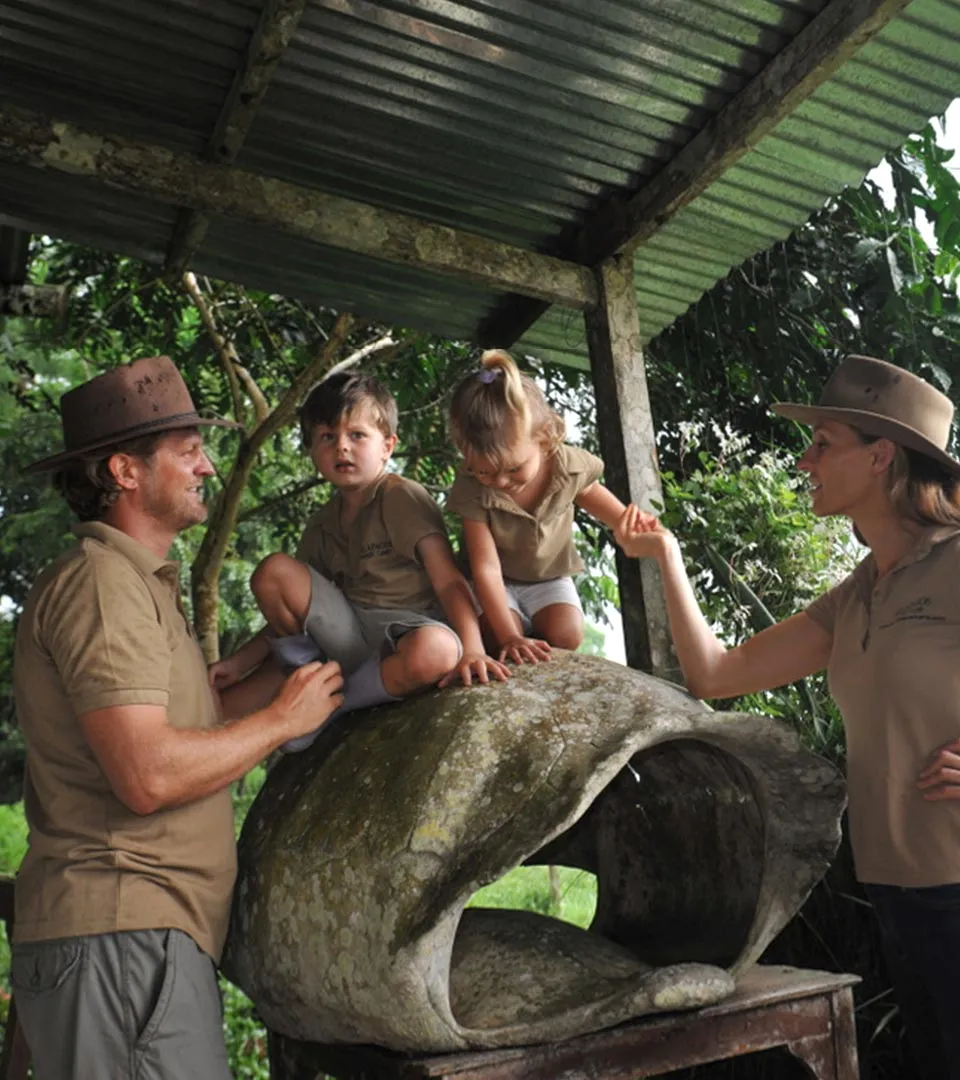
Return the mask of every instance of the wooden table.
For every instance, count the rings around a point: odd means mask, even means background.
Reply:
[[[646,1017],[608,1030],[563,1042],[491,1051],[407,1056],[368,1046],[324,1045],[300,1042],[271,1033],[270,1041],[272,1080],[311,1080],[326,1073],[342,1080],[429,1080],[436,1077],[463,1080],[544,1080],[561,1076],[637,1080],[679,1069],[782,1046],[802,1062],[815,1080],[859,1080],[851,987],[859,981],[855,976],[775,966],[756,966],[739,979],[735,994],[722,1003],[698,1011]]]

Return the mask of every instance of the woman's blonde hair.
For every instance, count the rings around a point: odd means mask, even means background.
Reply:
[[[466,377],[455,390],[450,406],[450,425],[451,437],[461,454],[483,456],[498,466],[504,455],[517,440],[528,437],[537,439],[550,455],[563,443],[566,434],[564,421],[547,403],[541,390],[530,377],[520,372],[511,356],[504,350],[494,349],[483,352],[480,361],[480,370]]]
[[[895,512],[905,520],[924,526],[960,526],[960,478],[951,473],[930,457],[894,442],[895,452],[892,462],[884,477],[887,495]],[[863,442],[867,444],[877,441],[879,437],[866,434],[855,429]]]

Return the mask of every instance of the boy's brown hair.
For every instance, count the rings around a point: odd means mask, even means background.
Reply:
[[[318,425],[333,427],[342,415],[348,415],[361,408],[369,408],[373,414],[375,424],[386,438],[397,435],[398,413],[395,399],[379,380],[372,376],[356,372],[335,374],[321,381],[309,394],[300,411],[300,424],[304,445],[309,452],[312,443],[313,433]]]

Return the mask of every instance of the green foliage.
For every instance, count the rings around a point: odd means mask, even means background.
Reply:
[[[840,519],[817,519],[811,509],[804,478],[795,470],[791,456],[776,449],[756,450],[748,440],[714,424],[682,423],[678,470],[663,473],[665,503],[662,519],[682,539],[688,572],[707,619],[729,646],[801,610],[853,568],[860,555],[847,524]],[[723,707],[762,712],[789,720],[802,731],[811,747],[835,759],[842,758],[843,742],[839,716],[820,675],[807,680],[804,686],[790,687],[723,703]],[[708,440],[721,448],[717,457],[703,447]]]
[[[0,805],[0,875],[14,875],[19,867],[26,850],[27,842],[27,827],[24,815],[22,801],[15,804]]]
[[[267,1057],[266,1030],[260,1020],[251,1001],[240,989],[221,977],[220,984],[223,1003],[223,1029],[231,1076],[245,1080],[269,1080],[270,1072]]]
[[[25,853],[27,841],[27,829],[22,803],[0,805],[0,875],[9,876],[15,875]],[[9,945],[4,934],[0,928],[0,1025],[5,1021],[9,976],[10,958]]]
[[[265,765],[258,765],[233,785],[232,792],[236,835],[239,836],[244,821],[266,778],[267,771]]]
[[[604,656],[605,650],[605,636],[599,628],[585,621],[584,628],[584,640],[577,651],[587,655]]]

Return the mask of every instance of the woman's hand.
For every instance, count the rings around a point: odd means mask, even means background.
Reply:
[[[487,684],[492,677],[500,681],[506,681],[509,677],[509,669],[502,663],[485,654],[477,652],[473,653],[465,652],[456,666],[437,683],[438,688],[445,688],[459,679],[466,686],[472,685],[472,680],[475,675],[478,683]]]
[[[518,664],[529,663],[534,664],[550,660],[552,656],[552,650],[550,644],[543,640],[517,635],[504,641],[499,653],[499,658],[501,662],[508,659]]]
[[[917,784],[926,801],[937,801],[953,799],[960,799],[960,737],[938,749],[934,754],[930,762],[921,772]]]
[[[672,535],[664,527],[656,516],[641,510],[635,504],[630,504],[620,518],[614,530],[614,538],[625,554],[633,558],[659,558],[664,551],[666,542]]]

